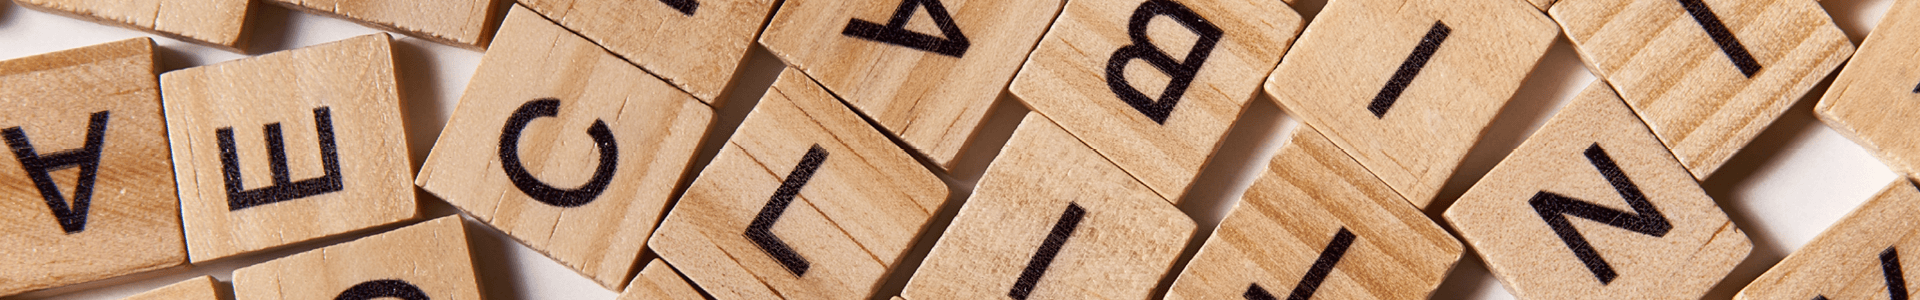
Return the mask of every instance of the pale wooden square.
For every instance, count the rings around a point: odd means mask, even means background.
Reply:
[[[454,114],[440,136],[417,178],[418,185],[515,239],[616,291],[625,285],[648,238],[686,172],[714,117],[710,107],[517,4],[503,23],[498,42],[485,55]],[[554,189],[583,190],[600,172],[602,146],[618,149],[599,192],[572,207],[551,204],[518,186],[501,156],[504,129],[518,129],[515,169]],[[507,128],[516,113],[534,106],[541,100],[554,100],[552,117],[534,117],[524,127]],[[593,124],[606,124],[612,145],[600,145],[592,135]]]
[[[221,297],[218,293],[217,283],[211,276],[200,276],[163,287],[124,298],[121,300],[188,300],[193,299],[214,300],[227,299],[227,297]]]
[[[1814,110],[1816,115],[1830,127],[1866,148],[1898,173],[1920,175],[1920,137],[1913,136],[1910,123],[1920,116],[1920,92],[1920,62],[1920,34],[1912,30],[1920,27],[1920,1],[1895,1],[1882,20],[1867,37],[1846,67],[1842,69]]]
[[[1603,82],[1595,82],[1582,92],[1449,208],[1444,217],[1467,243],[1472,246],[1506,288],[1520,299],[1604,299],[1699,298],[1746,257],[1753,245],[1615,93]],[[1640,216],[1620,189],[1616,188],[1602,169],[1601,165],[1613,165],[1670,227],[1660,235],[1645,234],[1593,220],[1557,212],[1619,276],[1604,285],[1595,271],[1589,270],[1528,199],[1548,192],[1628,214],[1622,217]],[[1614,163],[1597,163],[1584,154],[1596,146]]]
[[[625,291],[619,296],[618,300],[704,300],[704,296],[676,271],[660,259],[655,259],[646,264]]]
[[[1749,78],[1677,0],[1562,0],[1550,10],[1591,70],[1607,80],[1697,179],[1707,178],[1854,52],[1852,43],[1818,4],[1811,0],[1756,1],[1732,0],[1701,0],[1761,67]]]
[[[795,68],[801,69],[837,96],[942,168],[952,168],[956,158],[982,124],[989,109],[1006,87],[1062,7],[1064,0],[820,0],[812,1],[785,1],[760,40],[768,50]],[[886,25],[904,3],[940,4],[967,43],[960,55],[948,55],[842,33],[853,29],[851,19]],[[929,9],[924,6],[911,10],[912,18],[905,24],[937,24]],[[906,30],[953,40],[934,26],[903,26]]]
[[[917,300],[952,299],[1001,299],[1007,296],[1071,204],[1083,207],[1084,213],[1032,288],[1028,299],[1147,299],[1158,283],[1171,272],[1171,265],[1193,236],[1197,225],[1183,213],[1040,114],[1029,113],[995,161],[988,169],[974,192],[910,280],[902,296]]]
[[[1070,1],[1013,82],[1010,90],[1036,112],[1046,116],[1165,198],[1178,203],[1202,167],[1206,164],[1258,89],[1266,74],[1272,71],[1304,24],[1300,16],[1285,4],[1269,0],[1173,1],[1169,0]],[[1111,58],[1121,49],[1133,43],[1129,36],[1129,20],[1144,3],[1173,3],[1187,8],[1223,33],[1187,88],[1162,123],[1154,120],[1118,97],[1105,76]],[[1188,56],[1199,35],[1170,16],[1154,16],[1145,24],[1147,41],[1162,41],[1154,46],[1178,60]],[[1144,60],[1129,60],[1121,73],[1138,90],[1155,100],[1162,94],[1164,74]]]
[[[14,0],[23,6],[63,15],[131,28],[179,38],[184,40],[237,52],[245,52],[247,38],[245,27],[251,4],[251,0]]]
[[[777,1],[773,0],[518,0],[524,5],[635,64],[709,103],[719,100],[724,89],[729,86],[752,44]],[[699,3],[694,14],[685,14],[668,5],[667,1],[682,1]]]
[[[1417,207],[1428,206],[1556,39],[1560,32],[1551,20],[1520,1],[1331,0],[1265,83],[1265,91],[1292,115],[1315,127]],[[1381,112],[1377,116],[1373,106],[1394,87],[1400,87]],[[1409,60],[1420,54],[1430,55],[1414,69],[1408,69]],[[1444,34],[1433,49],[1427,39],[1438,32]],[[1409,70],[1414,72],[1410,82],[1394,81]]]
[[[1411,205],[1311,127],[1301,126],[1291,136],[1291,141],[1281,149],[1193,259],[1170,289],[1167,299],[1238,299],[1255,284],[1272,295],[1284,295],[1298,287],[1311,269],[1315,269],[1339,231],[1351,232],[1351,237],[1309,298],[1323,299],[1425,299],[1433,293],[1464,252],[1461,243]]]
[[[1901,178],[1890,184],[1872,198],[1756,279],[1741,291],[1734,299],[1813,299],[1818,296],[1833,299],[1889,299],[1889,285],[1882,256],[1893,250],[1898,263],[1896,269],[1915,270],[1904,266],[1920,260],[1920,222],[1912,216],[1920,213],[1920,191],[1908,178]],[[1903,271],[1899,283],[1907,283],[1914,271]],[[1911,291],[1910,285],[1899,287],[1904,291]]]
[[[362,0],[271,0],[267,2],[306,12],[339,17],[388,30],[401,32],[441,43],[472,49],[486,49],[492,34],[492,17],[503,2],[511,3],[511,1],[490,0],[444,0],[422,1]]]
[[[717,299],[871,299],[886,275],[890,274],[949,196],[945,183],[797,69],[786,69],[710,164],[701,173],[656,232],[649,246]],[[784,190],[811,154],[819,152],[787,207],[774,213],[769,231],[810,266],[798,275],[747,236],[752,224],[770,208],[771,197]]]
[[[1551,6],[1559,0],[1526,0],[1531,4],[1540,11],[1544,12],[1549,10]]]
[[[186,247],[181,232],[176,194],[154,66],[153,42],[146,38],[137,38],[0,62],[0,127],[19,131],[43,161],[67,151],[85,154],[95,113],[104,113],[96,169],[86,210],[74,203],[84,163],[44,168],[64,208],[82,218],[77,232],[69,232],[33,178],[36,172],[24,169],[21,156],[13,150],[0,154],[0,192],[0,296],[181,265],[186,262]]]
[[[196,263],[374,227],[418,217],[399,106],[400,102],[392,60],[390,36],[373,34],[315,46],[165,73],[161,77],[168,132],[176,179],[180,184],[181,209],[192,261]],[[267,124],[282,123],[287,173],[298,180],[326,177],[319,141],[317,109],[328,108],[339,165],[341,190],[232,211],[224,182],[221,153],[215,137],[218,128],[232,128],[241,189],[254,190],[276,186],[271,179],[269,151],[263,129]]]
[[[424,299],[445,300],[477,300],[481,298],[462,220],[456,215],[423,222],[381,234],[302,253],[235,270],[232,279],[237,300],[410,299],[399,295],[404,291],[417,291]],[[339,297],[352,292],[360,292],[357,298]],[[376,282],[401,282],[384,286]]]

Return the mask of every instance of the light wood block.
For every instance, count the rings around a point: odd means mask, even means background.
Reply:
[[[530,11],[515,5],[504,23],[497,42],[484,56],[461,101],[422,168],[416,183],[460,209],[614,291],[626,285],[638,258],[712,122],[713,112],[707,105]]]
[[[1472,246],[1507,289],[1520,299],[1606,299],[1699,298],[1747,256],[1753,246],[1743,232],[1722,212],[1686,170],[1605,82],[1594,82],[1459,199],[1444,215],[1466,242]]]
[[[954,299],[1147,299],[1192,237],[1197,225],[1183,213],[1045,117],[1030,112],[980,180],[974,192],[910,280],[901,296],[917,300]]]
[[[1560,0],[1526,0],[1531,4],[1535,6],[1538,10],[1543,12],[1548,11],[1553,4]]]
[[[1556,39],[1560,31],[1550,19],[1519,1],[1331,0],[1266,82],[1265,91],[1292,115],[1313,126],[1417,207],[1428,206]]]
[[[235,270],[232,277],[237,300],[412,299],[456,300],[477,300],[481,298],[461,218],[456,215],[431,220],[377,235],[302,253]]]
[[[245,52],[247,38],[245,28],[251,4],[251,0],[14,0],[23,6],[62,15],[151,32],[237,52]]]
[[[146,38],[137,38],[0,62],[0,131],[8,148],[0,159],[0,215],[0,271],[0,296],[175,266],[186,263],[186,246],[182,238],[175,187],[154,67],[153,42]]]
[[[1920,51],[1920,34],[1913,29],[1920,28],[1920,1],[1895,1],[1880,22],[1862,44],[1846,67],[1842,69],[1814,110],[1816,115],[1830,127],[1865,147],[1898,173],[1920,175],[1920,137],[1915,137],[1907,124],[1920,116],[1920,92]]]
[[[730,83],[775,4],[776,0],[518,0],[524,5],[688,92],[703,101],[714,103]]]
[[[694,182],[656,232],[649,246],[717,299],[868,299],[911,247],[934,214],[949,198],[945,183],[797,69],[786,69],[718,154]]]
[[[1277,299],[1291,295],[1293,299],[1428,299],[1462,255],[1464,246],[1313,128],[1301,126],[1271,162],[1180,275],[1167,295],[1167,299]]]
[[[1810,0],[1794,0],[1758,2],[1737,0],[1562,0],[1550,10],[1591,70],[1608,81],[1697,180],[1707,178],[1854,52],[1852,43],[1818,4]]]
[[[692,285],[670,266],[660,259],[655,259],[646,264],[646,265],[623,293],[619,296],[618,300],[701,300],[706,299]]]
[[[389,224],[418,217],[400,112],[389,35],[372,34],[330,43],[161,74],[168,133],[181,202],[191,260],[196,263]]]
[[[1303,22],[1299,15],[1282,3],[1269,0],[1176,1],[1171,0],[1132,0],[1115,2],[1071,1],[1012,83],[1011,91],[1036,112],[1048,117],[1169,201],[1179,201],[1230,129],[1299,32]]]
[[[200,276],[153,290],[126,297],[121,300],[184,300],[193,299],[214,300],[225,299],[218,294],[217,282],[211,276]]]
[[[377,0],[271,0],[267,2],[306,12],[343,18],[391,31],[397,31],[445,44],[480,50],[487,48],[492,33],[493,17],[501,2],[511,1],[480,0],[395,1]]]
[[[955,159],[981,125],[994,101],[998,99],[1066,1],[1060,0],[837,0],[829,1],[786,1],[760,40],[765,47],[793,67],[802,70],[826,88],[942,168],[952,168]]]
[[[1902,178],[1892,183],[1860,207],[1756,279],[1736,295],[1735,299],[1907,299],[1911,294],[1907,275],[1912,273],[1904,266],[1920,260],[1920,234],[1920,220],[1911,217],[1920,213],[1920,191],[1910,179]]]

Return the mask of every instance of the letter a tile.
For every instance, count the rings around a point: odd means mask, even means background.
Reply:
[[[1736,0],[1562,0],[1549,9],[1591,70],[1609,82],[1697,180],[1708,177],[1853,53],[1853,45],[1817,2],[1810,0],[1753,1]]]
[[[217,282],[210,276],[201,276],[124,298],[122,300],[214,300],[225,299],[218,294]]]
[[[1463,245],[1312,128],[1302,125],[1267,167],[1267,171],[1250,188],[1186,268],[1171,289],[1167,299],[1427,299],[1463,254]]]
[[[645,266],[624,292],[620,295],[619,300],[701,300],[706,299],[693,286],[676,271],[662,260],[654,259]]]
[[[955,158],[981,125],[994,101],[999,97],[1066,1],[1058,0],[806,0],[785,2],[763,35],[762,42],[775,55],[814,78],[834,94],[943,168],[951,168]],[[934,24],[928,31],[917,31],[913,23]]]
[[[1867,148],[1897,172],[1905,174],[1920,174],[1920,137],[1913,134],[1910,123],[1920,116],[1920,76],[1920,61],[1915,60],[1920,51],[1920,13],[1920,1],[1895,1],[1882,20],[1865,40],[1846,67],[1842,69],[1815,109],[1816,115],[1832,128]]]
[[[1594,82],[1462,196],[1444,215],[1446,219],[1478,254],[1507,289],[1520,299],[1605,299],[1700,298],[1750,253],[1753,244],[1723,212],[1605,82]]]
[[[1920,261],[1920,220],[1912,217],[1920,213],[1920,191],[1910,179],[1902,178],[1892,183],[1864,204],[1749,284],[1733,299],[1908,299],[1913,295],[1907,278],[1920,270],[1904,267]]]
[[[656,232],[650,245],[660,256],[717,299],[870,299],[884,278],[892,272],[948,196],[945,183],[797,69],[786,69],[710,164],[703,170]]]
[[[415,300],[481,300],[462,220],[459,216],[448,216],[361,239],[302,253],[235,270],[232,279],[237,300],[365,300],[388,299]]]
[[[513,6],[495,42],[483,58],[460,103],[421,170],[417,184],[487,224],[615,291],[624,286],[659,218],[663,216],[676,186],[681,182],[700,142],[712,121],[713,110],[696,99],[523,7]]]
[[[0,134],[8,149],[0,158],[0,204],[0,272],[0,296],[181,265],[186,262],[186,245],[182,237],[178,204],[160,100],[159,83],[155,80],[153,42],[144,37],[0,62]]]
[[[1417,207],[1427,207],[1560,33],[1552,21],[1520,1],[1331,0],[1266,82],[1265,91],[1290,113],[1311,124]]]
[[[152,32],[206,45],[244,53],[246,39],[244,27],[250,8],[250,0],[108,0],[15,0],[23,6],[63,15]]]
[[[389,36],[375,33],[331,43],[165,73],[161,76],[168,134],[171,141],[176,180],[180,183],[181,212],[192,262],[197,263],[374,227],[418,217],[401,118]]]
[[[732,80],[777,0],[518,0],[517,2],[569,29],[705,101],[713,104]]]
[[[1070,1],[1015,79],[1010,90],[1035,111],[1053,121],[1169,201],[1179,201],[1259,88],[1265,74],[1271,72],[1302,27],[1302,18],[1285,4],[1270,0],[1130,0],[1126,1]]]
[[[412,35],[446,44],[475,49],[485,49],[492,34],[492,20],[500,1],[491,0],[388,1],[384,0],[272,0],[268,2],[298,10],[350,19],[372,26],[394,31],[407,32]]]
[[[1192,237],[1197,224],[1182,212],[1042,115],[1031,113],[1026,116],[1005,147],[980,180],[974,192],[910,280],[901,296],[915,300],[958,299],[1147,299]]]

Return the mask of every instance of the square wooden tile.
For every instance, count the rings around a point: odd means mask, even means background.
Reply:
[[[1445,212],[1445,217],[1510,292],[1522,299],[1607,299],[1700,298],[1749,254],[1752,245],[1743,232],[1722,212],[1687,171],[1605,82],[1594,82],[1493,169]]]
[[[1697,180],[1707,178],[1854,52],[1852,43],[1818,4],[1812,0],[1756,1],[1732,0],[1560,0],[1550,10],[1589,67],[1594,72],[1608,81]]]
[[[901,296],[916,300],[957,299],[1147,299],[1195,233],[1196,224],[1182,212],[1042,115],[1029,113],[977,185],[976,189],[910,280]]]
[[[210,300],[226,299],[229,297],[222,297],[218,291],[217,283],[211,276],[200,276],[163,287],[124,298],[121,300],[191,300],[195,299]]]
[[[0,135],[9,149],[0,159],[0,221],[0,279],[0,296],[170,267],[185,264],[186,255],[165,126],[154,65],[154,45],[147,37],[119,41],[0,62]]]
[[[729,87],[734,76],[777,1],[773,0],[517,0],[522,4],[650,72],[709,103],[717,101],[725,88]]]
[[[1070,1],[1015,79],[1010,90],[1035,111],[1049,118],[1169,201],[1179,201],[1252,98],[1266,74],[1274,68],[1303,25],[1301,17],[1285,4],[1269,0],[1179,1],[1170,0],[1131,0],[1123,1]]]
[[[1912,217],[1920,212],[1920,191],[1910,179],[1901,177],[1831,227],[1757,278],[1740,292],[1734,299],[1905,299],[1911,295],[1906,266],[1920,260],[1920,220]]]
[[[1464,246],[1310,126],[1300,126],[1274,158],[1176,280],[1166,299],[1314,299],[1424,299],[1431,295],[1462,255]]]
[[[304,48],[169,72],[161,75],[168,134],[179,193],[191,260],[196,263],[301,242],[415,218],[417,213],[393,67],[390,36],[374,34]]]
[[[302,11],[344,18],[387,30],[405,32],[411,35],[446,44],[473,49],[486,49],[493,32],[494,13],[508,1],[486,0],[389,1],[381,0],[271,0],[267,2]]]
[[[1920,83],[1920,63],[1914,63],[1920,56],[1920,34],[1911,29],[1920,27],[1920,1],[1895,1],[1880,22],[1862,44],[1846,67],[1842,69],[1814,110],[1816,115],[1832,128],[1865,147],[1896,171],[1905,174],[1920,174],[1920,137],[1913,136],[1908,124],[1920,116]]]
[[[847,103],[942,168],[952,168],[956,158],[982,124],[992,104],[999,97],[1060,10],[1065,0],[806,0],[785,2],[762,36],[761,43],[788,64],[805,72]]]
[[[656,232],[649,247],[717,299],[868,299],[903,257],[948,196],[946,184],[799,70],[786,69],[714,159],[691,185]]]
[[[245,52],[247,38],[245,28],[251,4],[249,0],[19,0],[13,1],[23,6],[62,15],[151,32],[237,52]]]
[[[1560,32],[1550,19],[1519,1],[1339,0],[1329,2],[1265,83],[1265,91],[1291,114],[1316,128],[1413,204],[1423,208],[1431,202],[1555,40]]]
[[[235,270],[232,276],[236,300],[415,299],[456,300],[477,300],[481,297],[461,218],[457,215],[434,219],[384,233],[290,256]]]
[[[708,106],[531,11],[516,5],[504,22],[496,44],[486,54],[417,178],[418,185],[477,218],[614,291],[626,285],[638,258],[712,122],[713,112]]]
[[[618,300],[701,300],[706,299],[689,282],[670,266],[660,259],[653,259],[643,268],[624,292],[619,296]]]

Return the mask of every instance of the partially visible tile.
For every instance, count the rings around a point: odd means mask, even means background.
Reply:
[[[281,258],[235,270],[232,279],[237,300],[353,300],[392,299],[477,300],[481,297],[461,218],[456,215],[423,222],[388,232]]]
[[[660,259],[654,259],[648,263],[633,280],[619,297],[618,300],[647,300],[651,299],[664,300],[701,300],[706,299],[692,285],[670,266]]]
[[[1733,299],[1905,299],[1911,295],[1906,274],[1910,274],[1904,266],[1920,260],[1915,254],[1920,252],[1920,220],[1912,217],[1920,213],[1920,191],[1910,179],[1902,178],[1890,184],[1868,201],[1750,283]]]
[[[1911,120],[1920,119],[1920,70],[1920,63],[1916,63],[1920,49],[1920,11],[1920,1],[1894,1],[1892,6],[1837,77],[1814,109],[1815,114],[1831,128],[1863,146],[1898,173],[1920,174],[1920,136],[1914,135],[1910,127]]]
[[[163,287],[124,298],[121,300],[180,300],[195,299],[214,300],[225,299],[218,294],[217,282],[211,276],[200,276]]]
[[[485,50],[492,35],[493,15],[504,1],[494,0],[444,0],[422,1],[360,0],[271,0],[267,2],[307,12],[344,18],[387,30],[396,31],[446,44],[473,49]]]
[[[519,0],[518,2],[675,85],[702,100],[712,104],[719,100],[724,89],[729,86],[777,1],[773,0]]]
[[[237,52],[246,52],[246,26],[251,0],[14,0],[23,6],[77,18],[86,19],[181,38],[185,40]]]

